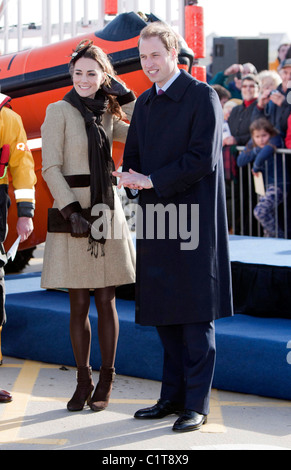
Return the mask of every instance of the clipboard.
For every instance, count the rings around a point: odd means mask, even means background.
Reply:
[[[20,235],[8,251],[7,254],[7,260],[11,259],[12,262],[15,258],[19,245],[21,239]]]
[[[264,180],[262,172],[257,172],[259,173],[254,174],[254,180],[255,192],[260,196],[265,196],[266,193],[265,190]]]

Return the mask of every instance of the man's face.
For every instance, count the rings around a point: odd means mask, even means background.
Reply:
[[[157,83],[160,88],[178,71],[177,62],[177,52],[175,48],[172,48],[171,51],[168,51],[158,36],[145,39],[141,39],[139,47],[140,57],[142,67],[145,74],[153,83]]]
[[[289,66],[280,70],[280,74],[282,81],[282,85],[284,90],[291,87],[291,65],[289,68]]]
[[[283,45],[279,48],[278,55],[278,56],[281,62],[283,62],[285,60],[286,54],[290,46],[288,45]]]

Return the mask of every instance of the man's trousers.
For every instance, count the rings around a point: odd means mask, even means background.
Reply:
[[[164,358],[161,399],[178,403],[185,409],[192,410],[205,415],[209,414],[209,407],[211,388],[213,379],[216,355],[214,322],[199,323],[165,326],[161,326],[157,327],[158,332],[164,348]]]

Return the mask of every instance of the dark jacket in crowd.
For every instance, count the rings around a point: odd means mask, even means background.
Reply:
[[[228,123],[232,136],[235,137],[238,146],[242,146],[246,145],[250,138],[250,132],[249,128],[252,121],[253,112],[256,107],[257,101],[255,101],[247,107],[244,103],[233,108],[230,115],[228,119]]]
[[[286,99],[280,107],[271,101],[262,109],[256,106],[253,113],[252,118],[252,122],[256,119],[264,117],[268,119],[272,124],[280,133],[284,140],[286,135],[287,129],[287,124],[288,118],[291,112],[291,99],[287,99],[288,93],[291,98],[291,87],[284,93],[280,84],[278,88],[278,91],[286,96]]]

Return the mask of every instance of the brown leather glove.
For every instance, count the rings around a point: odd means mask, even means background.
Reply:
[[[135,100],[136,98],[134,94],[131,90],[127,88],[125,84],[120,82],[109,74],[106,74],[109,76],[110,80],[110,85],[108,86],[107,87],[104,83],[102,86],[103,91],[107,94],[111,95],[116,96],[118,102],[120,106],[122,106],[131,102]]]
[[[85,238],[89,235],[90,226],[89,222],[85,219],[84,219],[80,213],[76,212],[75,212],[70,215],[69,219],[71,223],[71,235],[72,237],[81,238]]]

